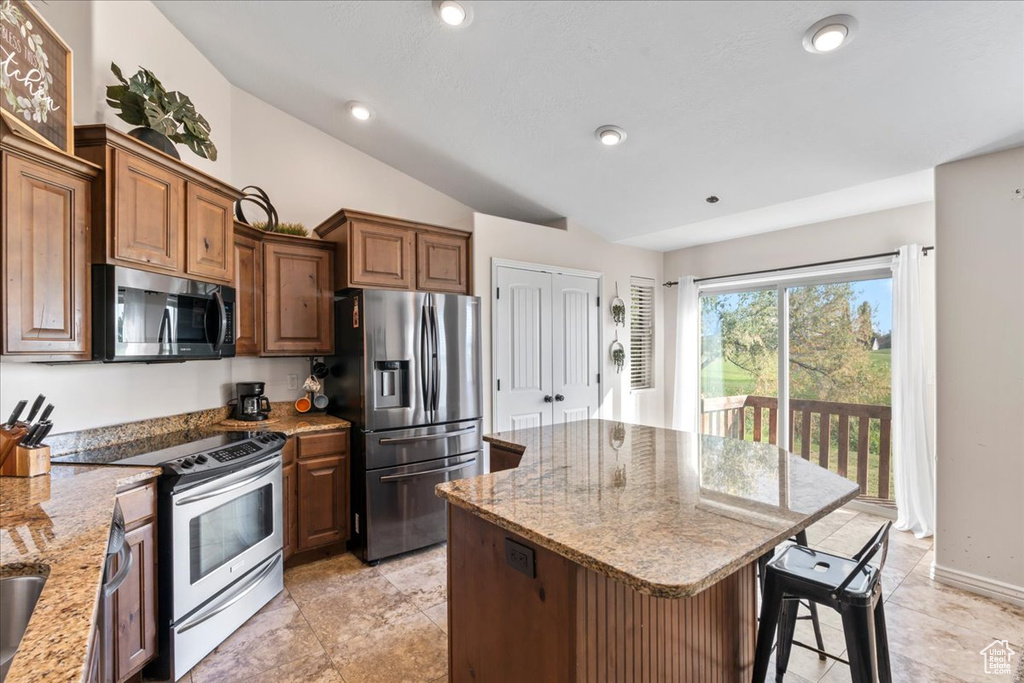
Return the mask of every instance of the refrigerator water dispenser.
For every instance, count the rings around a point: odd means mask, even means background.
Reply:
[[[374,361],[374,401],[373,405],[375,409],[406,408],[410,407],[408,383],[409,368],[410,362],[406,361]]]

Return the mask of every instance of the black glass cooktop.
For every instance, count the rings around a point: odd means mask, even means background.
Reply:
[[[225,431],[199,428],[179,431],[54,457],[53,462],[66,463],[138,466],[151,466],[204,451],[224,447],[247,439],[258,434],[258,432]]]

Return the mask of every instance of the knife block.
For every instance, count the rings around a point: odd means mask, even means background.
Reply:
[[[14,445],[12,450],[8,453],[0,469],[0,476],[33,477],[50,473],[50,446],[41,446],[34,448],[26,448],[19,445]],[[0,453],[6,453],[14,440],[6,434],[0,432]]]

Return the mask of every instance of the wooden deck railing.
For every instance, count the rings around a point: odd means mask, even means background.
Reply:
[[[861,490],[861,497],[886,502],[892,500],[891,477],[892,455],[891,432],[892,409],[888,406],[790,399],[790,450],[809,460],[813,452],[819,465],[857,482]],[[751,440],[757,442],[777,443],[777,426],[778,400],[773,397],[741,395],[702,399],[702,433]]]

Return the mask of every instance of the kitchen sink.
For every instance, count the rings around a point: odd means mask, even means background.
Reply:
[[[0,579],[0,683],[5,679],[46,580],[46,575],[25,575],[23,576],[12,576]]]

